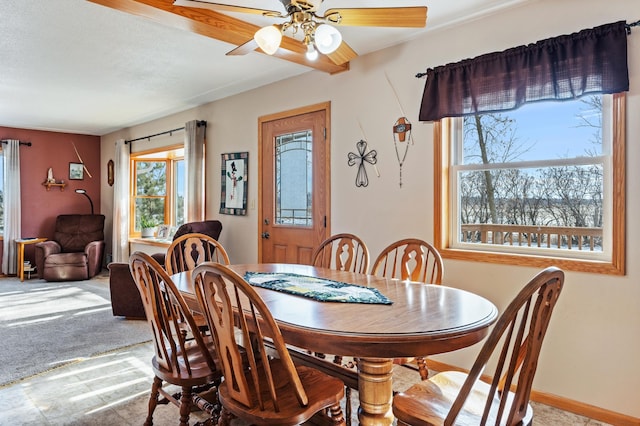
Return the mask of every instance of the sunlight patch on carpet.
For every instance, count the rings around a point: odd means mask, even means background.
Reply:
[[[77,362],[99,354],[151,340],[152,334],[146,321],[127,320],[121,317],[114,317],[111,310],[109,283],[106,278],[58,283],[52,283],[37,279],[21,282],[15,278],[0,278],[0,339],[3,343],[0,347],[0,357],[3,361],[3,367],[0,371],[0,386],[68,364]]]

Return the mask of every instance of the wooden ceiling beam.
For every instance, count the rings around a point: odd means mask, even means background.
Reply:
[[[144,17],[165,25],[195,33],[238,46],[253,38],[254,34],[260,27],[208,9],[182,7],[173,5],[173,0],[86,0],[88,1],[131,14]],[[349,70],[349,63],[336,64],[327,56],[321,55],[314,61],[306,60],[306,47],[298,40],[284,36],[281,45],[273,56],[331,74]],[[255,51],[264,54],[260,49]]]

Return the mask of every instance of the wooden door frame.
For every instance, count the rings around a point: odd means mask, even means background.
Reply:
[[[262,173],[263,156],[262,143],[262,127],[265,122],[273,121],[304,114],[321,111],[325,111],[325,126],[326,130],[325,141],[326,146],[325,165],[327,176],[323,190],[325,200],[326,212],[326,217],[325,236],[331,235],[331,171],[330,167],[331,159],[331,101],[316,104],[258,117],[258,213],[257,241],[258,249],[258,262],[262,263],[262,248],[260,231],[264,220],[262,207],[263,203]]]

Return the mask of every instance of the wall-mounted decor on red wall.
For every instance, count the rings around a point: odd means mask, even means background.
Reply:
[[[0,139],[17,139],[23,141],[30,141],[32,146],[20,149],[21,177],[22,237],[36,236],[46,238],[53,238],[56,217],[61,214],[86,214],[88,209],[86,200],[76,194],[75,190],[80,188],[85,189],[97,206],[95,214],[100,214],[100,179],[92,179],[88,170],[100,170],[101,163],[100,154],[100,137],[96,136],[6,127],[0,126]],[[84,180],[67,180],[65,175],[71,161],[82,165]],[[46,184],[47,172],[51,168],[56,182],[65,182],[50,184],[49,192]],[[25,260],[34,261],[33,247],[27,247],[25,251]],[[82,161],[78,161],[77,151],[82,153]],[[3,249],[0,244],[0,256]]]

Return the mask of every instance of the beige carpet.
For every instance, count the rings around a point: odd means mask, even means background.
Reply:
[[[104,352],[151,340],[151,333],[146,321],[128,321],[112,315],[108,276],[103,274],[91,280],[67,282],[47,282],[41,279],[32,279],[21,282],[16,278],[0,278],[0,357],[2,364],[0,371],[0,386],[71,362],[75,362]]]

